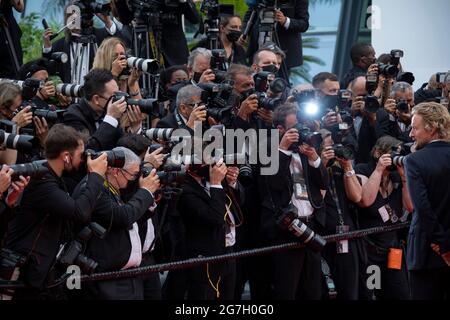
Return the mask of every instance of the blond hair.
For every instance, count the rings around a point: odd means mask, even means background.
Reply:
[[[422,118],[424,123],[425,129],[429,131],[433,129],[433,128],[437,129],[437,132],[439,139],[450,140],[450,116],[449,112],[446,107],[438,103],[432,102],[424,102],[414,107],[412,111],[412,115],[420,115]]]
[[[112,37],[104,40],[101,44],[97,51],[94,59],[92,69],[103,69],[112,70],[112,63],[117,57],[115,52],[115,48],[117,44],[121,44],[126,51],[126,46],[122,40],[116,37]]]

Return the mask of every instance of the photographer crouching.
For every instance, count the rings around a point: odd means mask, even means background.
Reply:
[[[297,108],[293,105],[287,104],[279,107],[274,113],[274,124],[283,136],[279,145],[279,170],[274,176],[262,176],[262,181],[265,193],[261,195],[262,203],[261,219],[262,223],[262,232],[266,235],[267,245],[297,241],[305,243],[308,247],[279,252],[272,255],[274,299],[292,299],[298,298],[320,300],[321,296],[321,257],[319,252],[325,244],[324,240],[313,232],[324,227],[325,217],[324,203],[321,190],[326,190],[328,186],[328,177],[324,166],[315,149],[321,143],[322,139],[319,133],[310,131],[297,114]]]

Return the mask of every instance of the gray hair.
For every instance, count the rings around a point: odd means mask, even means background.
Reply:
[[[141,164],[141,160],[134,152],[127,148],[123,147],[117,147],[112,150],[113,151],[121,151],[124,153],[125,157],[125,163],[123,167],[123,169],[127,170],[131,168],[131,166],[135,164],[139,165]]]
[[[392,86],[390,96],[393,97],[395,96],[397,92],[401,92],[403,93],[410,90],[413,91],[413,88],[409,83],[405,82],[397,82]]]
[[[200,48],[197,48],[191,52],[188,58],[188,65],[187,63],[188,68],[194,68],[194,65],[197,57],[199,56],[203,56],[208,59],[211,59],[212,55],[212,54],[211,50],[199,47]]]
[[[176,99],[176,106],[179,108],[181,104],[190,104],[194,103],[193,98],[195,96],[200,97],[201,95],[202,89],[197,86],[192,85],[188,85],[183,87],[178,91]]]

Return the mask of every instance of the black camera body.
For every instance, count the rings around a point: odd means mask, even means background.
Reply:
[[[377,97],[373,95],[367,95],[366,97],[365,95],[364,101],[365,103],[364,110],[370,113],[376,113],[380,108],[381,107]]]
[[[10,149],[14,149],[27,154],[32,152],[34,148],[38,146],[38,142],[34,136],[26,135],[18,135],[11,133],[7,132],[13,132],[15,127],[14,123],[8,120],[0,120],[0,146]]]
[[[14,181],[18,181],[20,177],[21,176],[25,177],[29,177],[32,179],[41,179],[47,172],[48,174],[48,168],[42,165],[47,161],[45,160],[39,160],[32,162],[28,163],[16,164],[10,166],[10,168],[14,170],[14,172],[11,176],[11,180]]]
[[[201,100],[206,103],[207,111],[207,117],[211,117],[214,119],[223,123],[227,123],[231,121],[232,111],[233,105],[231,100],[233,96],[233,84],[226,82],[220,84],[204,83],[200,83],[196,85],[203,90],[201,94]]]
[[[186,177],[187,170],[185,165],[170,163],[166,162],[156,173],[160,180],[161,185],[165,186],[174,185],[181,185]],[[141,166],[141,174],[143,178],[147,177],[151,172],[153,168],[146,166]]]
[[[126,102],[128,106],[133,105],[137,105],[142,113],[151,114],[154,110],[158,108],[158,100],[156,99],[141,99],[139,100],[135,99],[131,99],[131,97],[128,93],[119,91],[116,91],[113,96],[112,101],[113,103],[121,99],[121,98],[125,98],[125,102]]]
[[[211,51],[212,55],[210,61],[210,69],[213,70],[215,77],[215,82],[217,83],[221,83],[226,79],[227,64],[226,51],[223,49],[212,49]]]
[[[292,128],[298,129],[297,130],[299,134],[299,141],[295,143],[292,144],[289,149],[290,150],[297,153],[299,148],[302,144],[306,144],[315,148],[318,149],[322,142],[322,137],[320,133],[316,132],[312,132],[310,128],[300,123],[297,124],[297,125]]]
[[[348,145],[344,145],[339,143],[340,144],[334,144],[332,147],[334,151],[336,157],[339,158],[347,160],[354,160],[355,156],[354,148],[353,147]]]
[[[400,59],[404,56],[404,52],[401,50],[393,49],[395,50],[391,50],[390,57],[390,63],[386,65],[387,64],[378,64],[378,72],[388,78],[393,78],[395,79],[398,75],[400,71],[398,67],[400,63]]]
[[[392,164],[389,170],[394,172],[397,168],[397,166],[399,166],[403,167],[405,162],[406,156],[407,156],[412,153],[411,149],[414,143],[405,143],[400,146],[400,150],[399,151],[396,147],[391,153]]]
[[[326,242],[321,236],[317,234],[299,219],[298,211],[296,207],[291,203],[286,207],[280,209],[278,213],[277,224],[279,226],[284,230],[288,230],[303,243],[309,248],[314,251],[318,252],[322,250],[326,244]]]
[[[397,110],[398,110],[403,113],[408,113],[409,111],[409,103],[405,100],[399,100],[396,105]]]
[[[57,259],[59,262],[65,266],[75,265],[79,266],[84,273],[89,274],[93,273],[98,265],[98,263],[84,255],[83,253],[89,240],[95,235],[97,238],[103,239],[106,234],[106,230],[102,226],[95,222],[91,222],[88,226],[86,226],[81,230],[76,239],[66,244],[61,250],[58,254]]]
[[[87,149],[84,154],[87,158],[87,155],[91,155],[91,159],[95,159],[97,158],[104,152],[107,154],[107,162],[109,167],[118,168],[122,168],[125,164],[125,155],[123,151],[117,150],[111,150],[107,151],[99,152],[93,151],[95,150]]]

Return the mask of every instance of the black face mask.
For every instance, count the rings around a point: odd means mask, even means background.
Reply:
[[[131,198],[138,189],[139,187],[139,179],[136,179],[132,181],[128,181],[127,186],[128,187],[120,189],[120,194],[123,195],[123,198],[127,199],[127,200]]]
[[[200,73],[194,72],[193,79],[197,84],[199,82],[201,77],[203,73]]]
[[[271,65],[263,66],[262,69],[263,71],[270,72],[274,74],[276,74],[278,72],[278,68],[273,64],[269,64]]]
[[[228,34],[226,35],[228,40],[231,42],[237,42],[242,34],[242,32],[237,30],[230,30]]]

